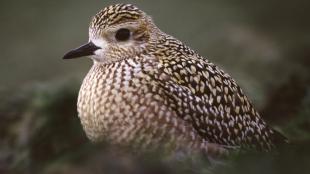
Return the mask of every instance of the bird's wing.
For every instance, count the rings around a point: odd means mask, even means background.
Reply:
[[[164,58],[160,59],[158,79],[165,90],[169,101],[166,103],[177,112],[179,117],[191,123],[200,135],[208,141],[224,145],[233,146],[254,147],[260,149],[268,149],[272,148],[273,144],[271,136],[275,132],[269,128],[256,111],[249,100],[244,94],[241,89],[232,78],[206,59],[198,55],[194,56],[177,58]]]

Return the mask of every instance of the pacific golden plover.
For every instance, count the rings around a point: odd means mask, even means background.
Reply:
[[[89,26],[89,42],[82,46],[67,53],[63,59],[68,59],[86,56],[90,56],[94,63],[84,80],[80,90],[77,104],[79,117],[87,136],[94,141],[108,140],[113,143],[141,145],[143,147],[156,147],[160,145],[172,147],[174,149],[183,148],[191,150],[201,150],[209,153],[216,152],[231,148],[253,148],[261,150],[270,150],[279,143],[286,141],[285,137],[268,126],[236,83],[231,77],[218,67],[175,38],[161,31],[153,22],[150,16],[133,5],[129,4],[117,4],[106,7],[94,16]]]

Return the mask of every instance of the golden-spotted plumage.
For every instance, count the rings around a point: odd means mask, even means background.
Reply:
[[[152,21],[150,17],[133,5],[127,4],[117,4],[105,8],[94,17],[90,25],[89,34],[93,52],[92,57],[94,64],[85,78],[81,87],[78,100],[78,112],[84,129],[91,140],[98,141],[105,139],[113,143],[139,145],[146,147],[156,147],[161,146],[176,149],[180,148],[192,151],[197,150],[202,150],[206,152],[217,151],[232,147],[253,148],[264,150],[271,150],[277,142],[281,142],[286,139],[268,126],[262,119],[249,100],[231,77],[205,58],[199,55],[181,42],[158,29]],[[125,28],[127,31],[116,36],[120,30]],[[71,53],[64,58],[74,58]],[[127,38],[126,32],[130,32],[130,36]]]

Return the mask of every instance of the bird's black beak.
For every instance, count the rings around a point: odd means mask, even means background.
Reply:
[[[70,51],[63,56],[63,59],[72,59],[81,57],[85,56],[94,55],[94,52],[99,49],[101,48],[99,47],[98,47],[91,42],[88,43],[83,45],[77,48]]]

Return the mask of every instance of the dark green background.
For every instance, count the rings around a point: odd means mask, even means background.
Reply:
[[[119,2],[128,2],[133,3],[152,16],[159,28],[181,40],[199,53],[218,65],[235,78],[257,107],[268,122],[286,134],[291,139],[291,145],[280,148],[279,155],[259,154],[246,154],[233,156],[229,161],[230,165],[213,169],[213,173],[307,173],[310,169],[310,31],[310,13],[308,1],[264,0],[243,1],[239,0],[200,0],[190,1],[182,0],[174,1],[160,0],[156,1],[146,0],[127,1],[69,0],[65,1],[57,0],[35,0],[21,1],[0,1],[0,54],[0,173],[121,173],[159,173],[210,173],[207,162],[191,165],[163,163],[152,155],[151,160],[143,161],[149,157],[133,157],[128,154],[118,154],[107,145],[99,146],[89,143],[82,131],[76,113],[76,98],[80,83],[91,65],[91,60],[85,58],[69,61],[65,61],[61,59],[65,52],[88,41],[88,25],[92,16],[105,6]]]

